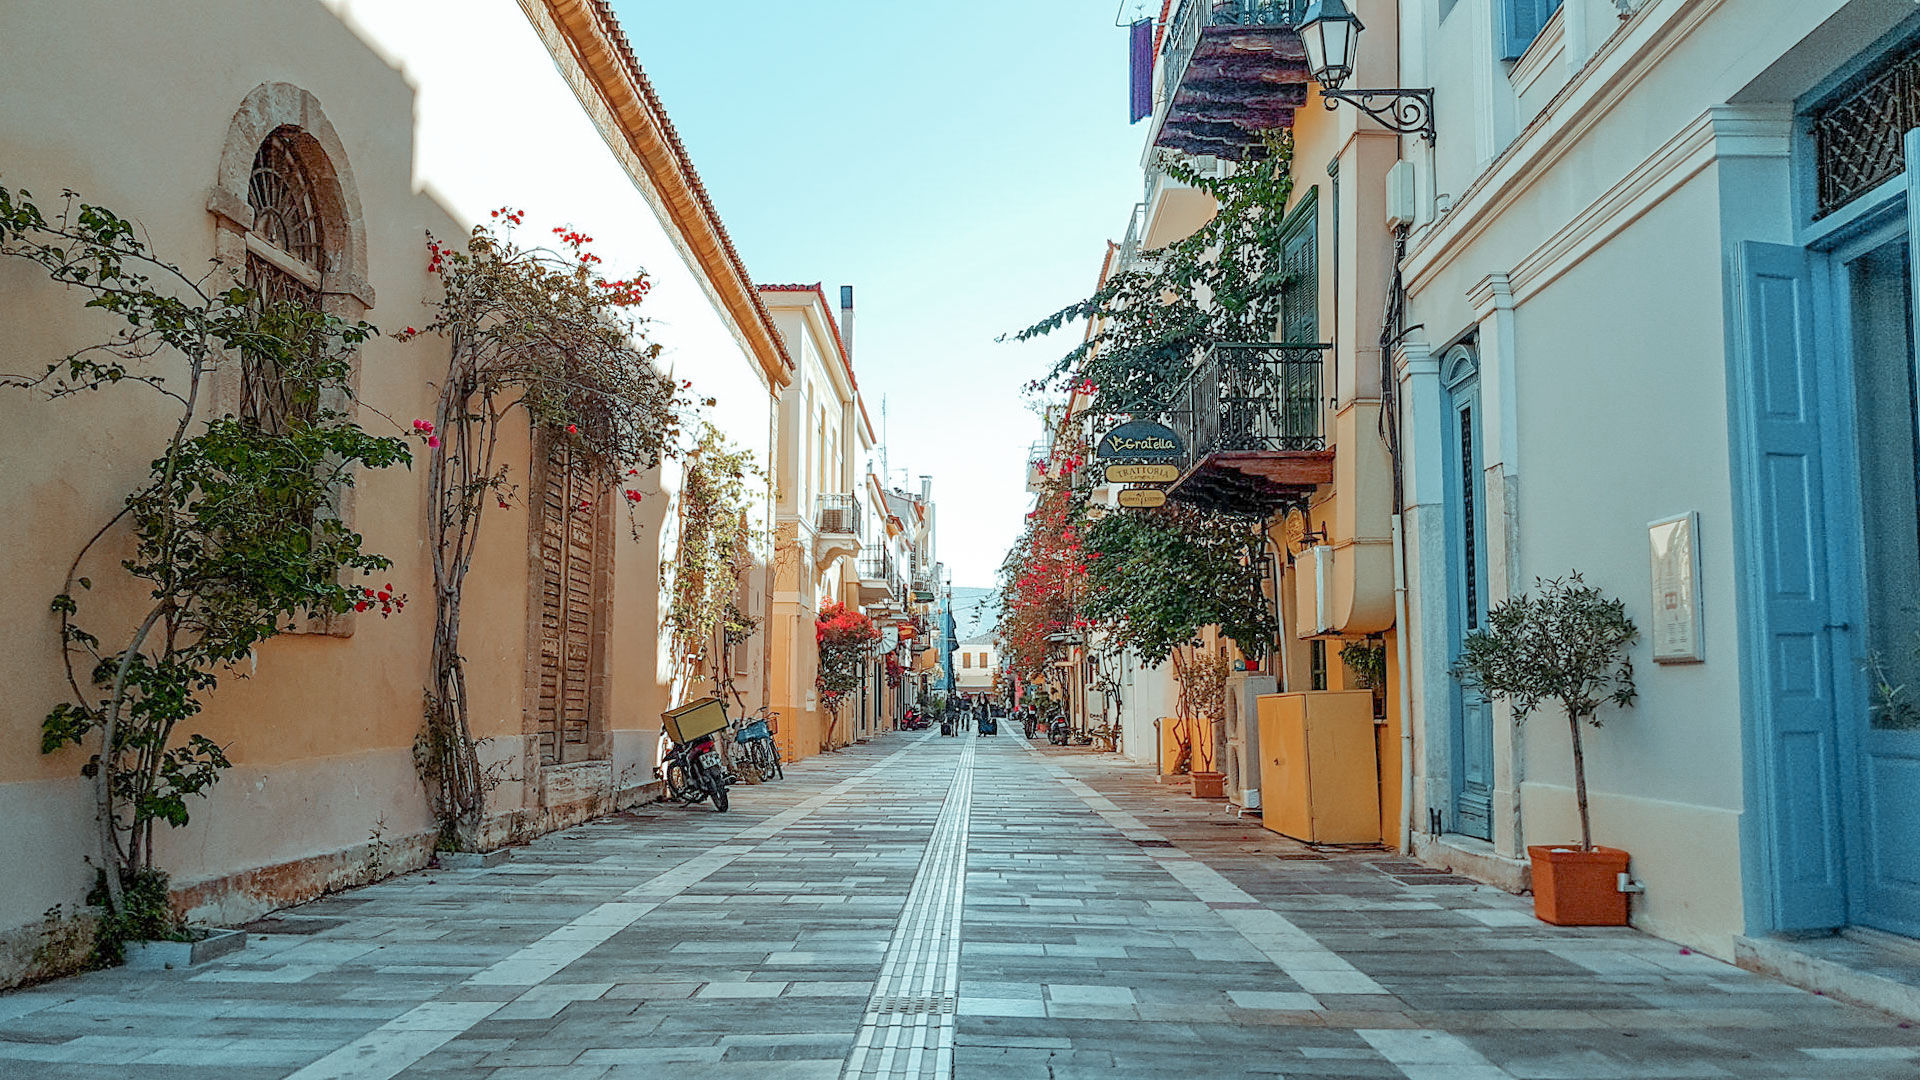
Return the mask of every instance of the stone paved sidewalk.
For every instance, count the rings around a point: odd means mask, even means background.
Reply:
[[[1628,930],[1567,930],[1536,923],[1524,901],[1380,852],[1315,852],[1154,783],[1144,770],[1084,752],[1029,747],[1015,735],[974,740],[900,734],[791,768],[787,782],[736,789],[732,812],[654,806],[541,839],[495,870],[422,872],[280,913],[244,952],[187,973],[100,972],[0,997],[0,1079],[307,1080],[481,1077],[497,1080],[954,1076],[963,1078],[1220,1077],[1589,1080],[1721,1077],[1870,1080],[1920,1077],[1920,1030],[1764,979]]]

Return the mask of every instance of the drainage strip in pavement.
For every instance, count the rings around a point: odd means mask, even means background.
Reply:
[[[976,744],[971,734],[965,739],[943,808],[885,954],[879,977],[842,1077],[848,1080],[871,1078],[946,1078],[952,1076],[966,867],[972,803],[972,782]]]

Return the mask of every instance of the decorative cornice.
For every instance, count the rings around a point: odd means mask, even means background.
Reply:
[[[715,295],[773,386],[790,385],[794,364],[678,135],[617,22],[608,0],[521,0],[541,3],[565,40],[568,55],[555,55],[556,63],[575,66],[604,103],[661,200],[674,228],[679,232]]]
[[[1681,4],[1668,1],[1648,3],[1600,46],[1594,55],[1487,168],[1480,173],[1454,203],[1451,212],[1422,228],[1403,262],[1407,292],[1416,294],[1486,232],[1538,179],[1566,159],[1592,129],[1626,99],[1657,67],[1727,1],[1702,0]]]
[[[1515,300],[1508,275],[1496,273],[1486,276],[1468,290],[1467,298],[1475,310],[1477,319],[1483,321],[1497,311],[1512,310]]]

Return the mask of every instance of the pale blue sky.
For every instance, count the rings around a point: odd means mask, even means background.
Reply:
[[[755,0],[615,0],[615,8],[757,283],[806,282],[856,286],[855,367],[877,427],[884,395],[892,469],[934,475],[941,554],[956,585],[988,586],[1028,507],[1022,463],[1039,430],[1019,391],[1073,344],[1077,330],[1020,346],[995,341],[1091,291],[1107,239],[1118,240],[1140,191],[1139,160],[1144,127],[1127,124],[1128,32],[1115,26],[1116,0],[973,0],[964,4],[863,0],[826,4]]]

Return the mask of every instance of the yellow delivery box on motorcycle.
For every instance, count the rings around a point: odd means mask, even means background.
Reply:
[[[720,700],[715,697],[705,697],[661,714],[666,733],[676,744],[683,744],[695,739],[715,733],[727,727],[727,720]]]

